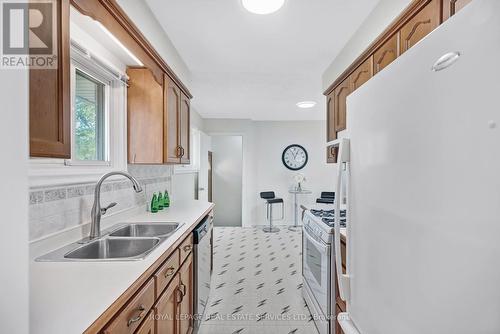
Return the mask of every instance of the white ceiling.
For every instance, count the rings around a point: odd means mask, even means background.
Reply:
[[[245,118],[257,120],[308,120],[325,118],[325,102],[322,94],[321,75],[373,8],[380,0],[287,0],[283,8],[277,12],[269,15],[258,15],[247,12],[242,6],[240,0],[145,0],[191,71],[192,81],[190,89],[195,97],[192,105],[204,118]],[[319,103],[312,109],[300,109],[294,105],[302,100],[313,100]]]

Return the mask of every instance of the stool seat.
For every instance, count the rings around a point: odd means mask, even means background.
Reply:
[[[271,204],[278,203],[282,203],[284,202],[282,198],[275,198],[271,199],[267,199],[267,203]]]
[[[334,199],[324,198],[318,198],[316,201],[316,203],[327,204],[332,204],[334,203]]]

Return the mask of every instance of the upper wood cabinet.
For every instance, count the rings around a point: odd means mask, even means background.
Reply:
[[[373,75],[373,56],[369,58],[364,62],[351,74],[350,79],[350,89],[352,93],[356,90],[369,80]]]
[[[335,129],[334,101],[334,92],[332,92],[326,97],[327,113],[327,126],[326,130],[327,134],[327,142],[337,139],[337,133]],[[327,147],[326,156],[327,154],[327,163],[335,163],[336,161],[335,150],[333,146],[329,146],[331,147]]]
[[[400,54],[404,53],[432,31],[440,25],[440,0],[432,0],[400,29]]]
[[[466,5],[470,3],[472,0],[443,0],[443,21],[447,20],[447,19],[456,14],[459,10],[463,9]]]
[[[166,144],[165,142],[164,152],[165,162],[170,163],[179,163],[181,155],[180,134],[180,112],[181,94],[180,90],[170,78],[166,75],[164,76],[165,98],[165,122],[164,126],[166,131],[165,136]]]
[[[188,97],[183,93],[181,93],[180,108],[180,127],[179,125],[180,130],[179,137],[180,135],[181,158],[181,164],[190,164],[190,101]]]
[[[165,74],[162,83],[158,83],[152,72],[146,68],[130,68],[126,71],[129,77],[128,102],[128,161],[132,164],[159,164],[168,163],[172,164],[189,163],[189,145],[190,127],[189,120],[190,116],[189,99],[180,89],[171,78]]]
[[[346,100],[351,91],[350,86],[350,78],[345,79],[334,91],[334,109],[335,131],[339,132],[346,129],[346,108],[347,110]]]
[[[128,127],[128,159],[129,163],[146,164],[163,164],[163,147],[164,143],[163,136],[163,87],[155,79],[151,71],[143,68],[130,68],[126,71],[129,77],[129,87],[127,91],[128,109],[128,115],[127,119]]]
[[[29,74],[29,124],[30,146],[30,157],[71,158],[71,116],[70,93],[70,50],[69,21],[70,17],[69,8],[69,0],[56,0],[56,26],[52,31],[38,32],[38,34],[51,35],[53,31],[57,32],[54,39],[54,46],[57,50],[57,69],[30,69]]]
[[[357,89],[372,77],[381,71],[435,29],[445,20],[466,6],[471,0],[413,0],[410,4],[391,24],[330,86],[324,93],[327,98],[327,142],[337,137],[337,132],[347,128],[346,117],[347,113],[346,98],[349,94]],[[334,150],[327,148],[327,162],[335,162]],[[332,92],[334,109],[333,115],[331,110]],[[333,122],[333,132],[331,126]]]
[[[397,33],[392,36],[383,44],[380,47],[373,55],[374,67],[374,74],[378,73],[384,68],[394,61],[399,55],[399,33]]]

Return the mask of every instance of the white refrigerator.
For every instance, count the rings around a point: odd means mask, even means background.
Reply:
[[[339,168],[337,191],[344,190],[348,208],[347,249],[347,270],[341,273],[339,251],[336,260],[341,294],[347,303],[347,312],[338,315],[345,334],[500,334],[500,0],[474,0],[470,4],[347,98],[347,132],[344,138],[338,141],[343,168]],[[335,247],[340,250],[338,229]]]

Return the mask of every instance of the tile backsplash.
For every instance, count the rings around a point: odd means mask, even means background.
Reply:
[[[93,203],[93,198],[95,183],[87,183],[83,184],[73,184],[65,186],[60,186],[37,188],[30,189],[29,199],[30,203],[29,210],[29,237],[30,241],[36,240],[63,230],[90,222],[90,214]],[[143,193],[134,193],[130,180],[124,179],[108,181],[103,184],[101,190],[101,205],[105,206],[111,202],[119,203],[114,207],[108,210],[108,214],[142,206],[146,210],[149,200],[154,192],[167,190],[171,193],[172,166],[128,165],[128,171],[139,181],[143,188]]]

